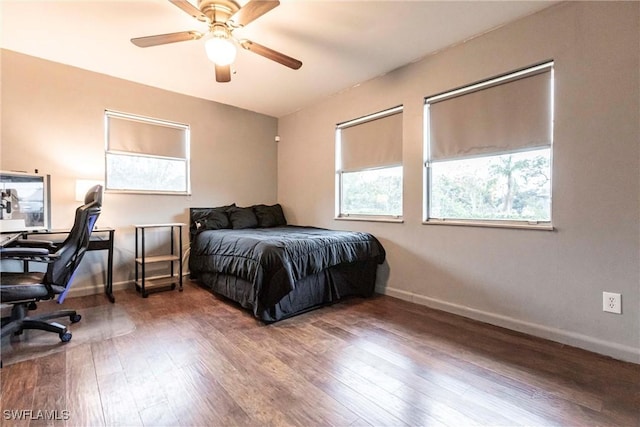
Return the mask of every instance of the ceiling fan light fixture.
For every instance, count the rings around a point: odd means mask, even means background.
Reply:
[[[208,24],[209,29],[206,35],[197,31],[185,31],[141,37],[132,38],[131,42],[135,45],[142,48],[192,40],[203,39],[207,56],[215,65],[216,82],[229,82],[231,78],[231,65],[235,60],[237,52],[237,43],[244,49],[297,71],[302,66],[302,62],[275,50],[249,40],[239,40],[231,34],[236,30],[239,30],[279,5],[280,0],[242,0],[243,5],[238,4],[241,0],[167,0],[190,16]]]
[[[218,66],[227,66],[234,62],[237,51],[235,46],[230,36],[230,32],[227,27],[221,24],[214,24],[212,30],[212,36],[205,43],[205,48],[208,58]]]

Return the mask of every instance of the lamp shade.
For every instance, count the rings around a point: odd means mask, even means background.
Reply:
[[[205,48],[208,58],[217,65],[222,66],[229,65],[234,62],[236,55],[236,48],[232,41],[228,38],[214,36],[205,42]]]

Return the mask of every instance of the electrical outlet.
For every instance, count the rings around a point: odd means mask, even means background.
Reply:
[[[608,292],[603,292],[603,311],[618,314],[622,314],[621,305],[621,294]]]

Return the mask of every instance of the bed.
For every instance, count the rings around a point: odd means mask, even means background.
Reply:
[[[249,207],[240,207],[229,205],[215,208],[190,208],[190,246],[189,263],[191,278],[214,293],[233,300],[252,313],[256,318],[268,323],[280,320],[354,296],[367,297],[373,294],[375,286],[377,266],[385,260],[385,250],[376,238],[369,233],[331,230],[319,228],[288,225],[280,205],[256,205]]]

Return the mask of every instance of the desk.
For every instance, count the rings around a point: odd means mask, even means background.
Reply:
[[[17,233],[5,234],[4,233],[0,235],[0,247],[4,247],[8,245],[16,240],[22,236],[22,234],[21,233]]]
[[[112,228],[105,227],[94,229],[91,235],[89,244],[87,251],[108,250],[107,265],[107,277],[105,285],[105,293],[111,303],[115,303],[115,299],[113,295],[113,263],[114,241],[114,234],[115,230]],[[53,230],[49,231],[32,231],[22,232],[21,235],[25,240],[32,236],[59,235],[68,234],[69,230]]]

